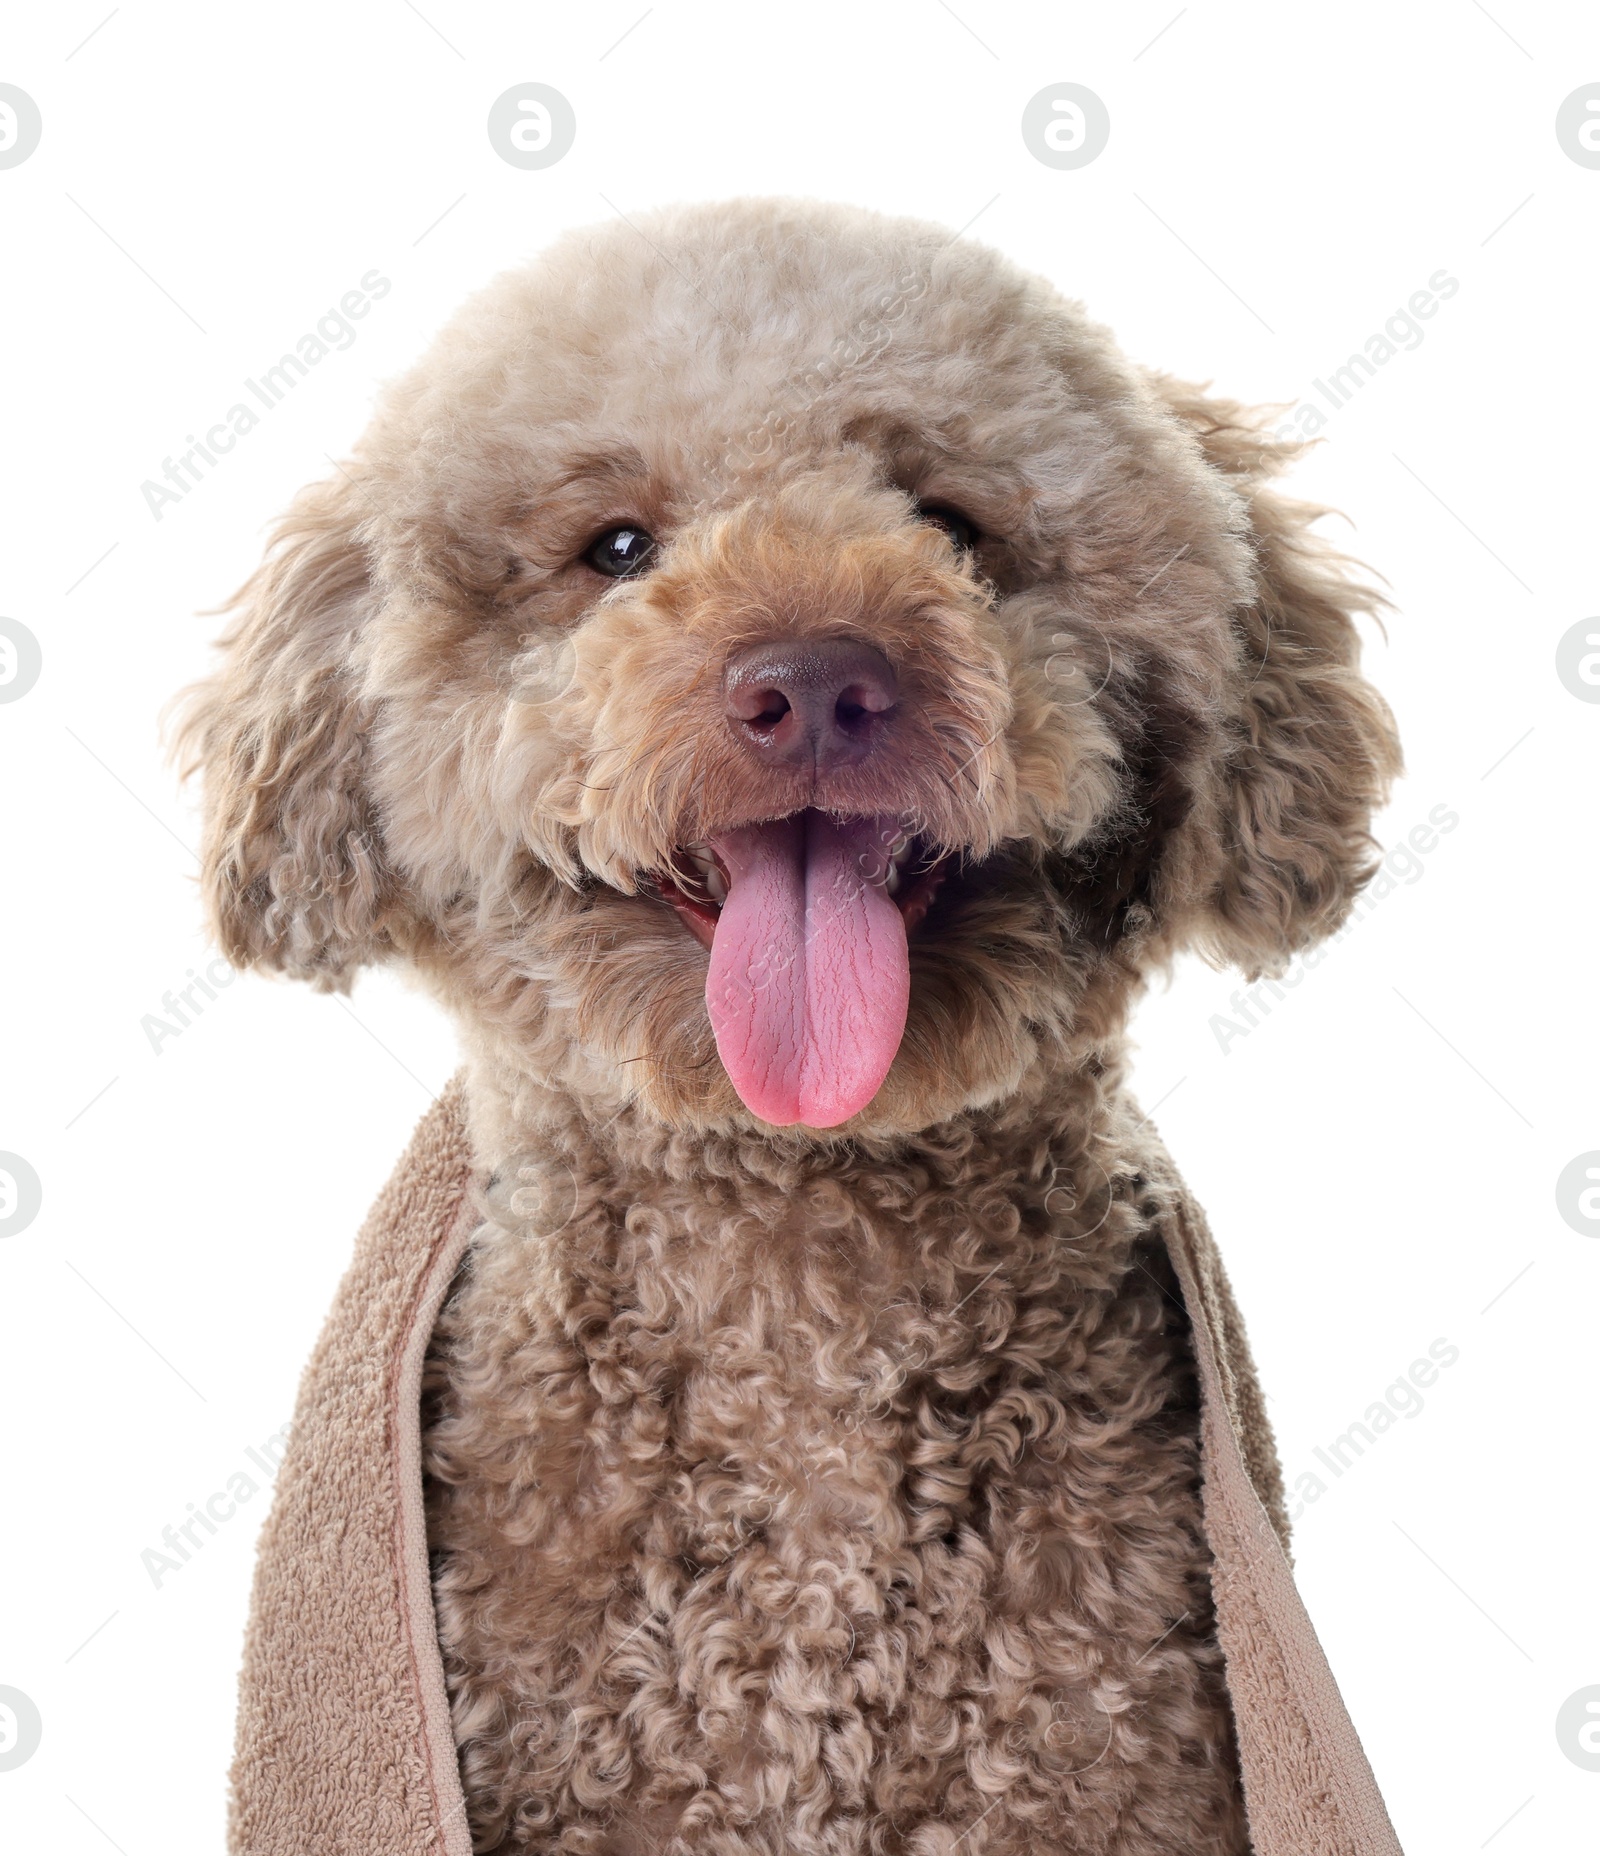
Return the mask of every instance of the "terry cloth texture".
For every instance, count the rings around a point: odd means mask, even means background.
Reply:
[[[270,1517],[261,1540],[242,1675],[228,1845],[235,1856],[472,1856],[432,1607],[423,1513],[419,1394],[423,1360],[437,1312],[476,1224],[459,1078],[428,1113],[368,1219],[303,1382]],[[1400,1856],[1383,1803],[1289,1569],[1279,1471],[1239,1313],[1207,1227],[1156,1138],[1129,1116],[1123,1144],[1141,1203],[1167,1244],[1189,1313],[1201,1390],[1203,1500],[1220,1637],[1236,1721],[1251,1838],[1257,1856]]]

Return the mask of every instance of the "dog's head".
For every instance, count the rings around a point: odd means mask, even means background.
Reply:
[[[1373,602],[1307,529],[1315,512],[1264,487],[1286,455],[1236,408],[1131,366],[1076,308],[987,252],[926,224],[770,201],[673,212],[576,236],[478,295],[385,400],[347,469],[301,496],[241,602],[220,673],[193,696],[185,737],[208,788],[205,882],[227,955],[339,988],[363,962],[403,954],[444,993],[494,1062],[600,1107],[633,1099],[664,1122],[908,1130],[999,1099],[1104,1047],[1142,974],[1184,945],[1261,972],[1336,925],[1369,870],[1368,819],[1398,761],[1387,709],[1358,674],[1354,612]]]

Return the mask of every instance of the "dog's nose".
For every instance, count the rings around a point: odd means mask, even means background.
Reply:
[[[877,748],[898,697],[894,668],[880,651],[865,642],[843,638],[808,641],[774,641],[745,649],[731,657],[724,672],[727,713],[734,732],[765,760],[787,766],[812,766],[818,773],[858,763]]]

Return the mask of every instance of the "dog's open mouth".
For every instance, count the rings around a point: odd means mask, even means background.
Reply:
[[[721,1061],[742,1101],[759,1118],[776,1125],[836,1126],[864,1108],[877,1092],[900,1046],[909,1000],[908,932],[923,919],[947,873],[949,858],[932,856],[902,822],[890,816],[841,818],[813,809],[740,827],[681,850],[673,877],[659,880],[659,892],[711,954],[706,1002]]]

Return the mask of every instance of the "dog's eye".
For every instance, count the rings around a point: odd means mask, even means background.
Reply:
[[[607,531],[590,545],[583,557],[587,564],[602,574],[614,578],[629,577],[642,571],[648,565],[656,550],[656,542],[648,533],[634,526],[626,525]]]
[[[980,539],[977,525],[958,511],[946,505],[926,504],[919,507],[919,515],[922,520],[942,529],[960,553],[972,552]]]

